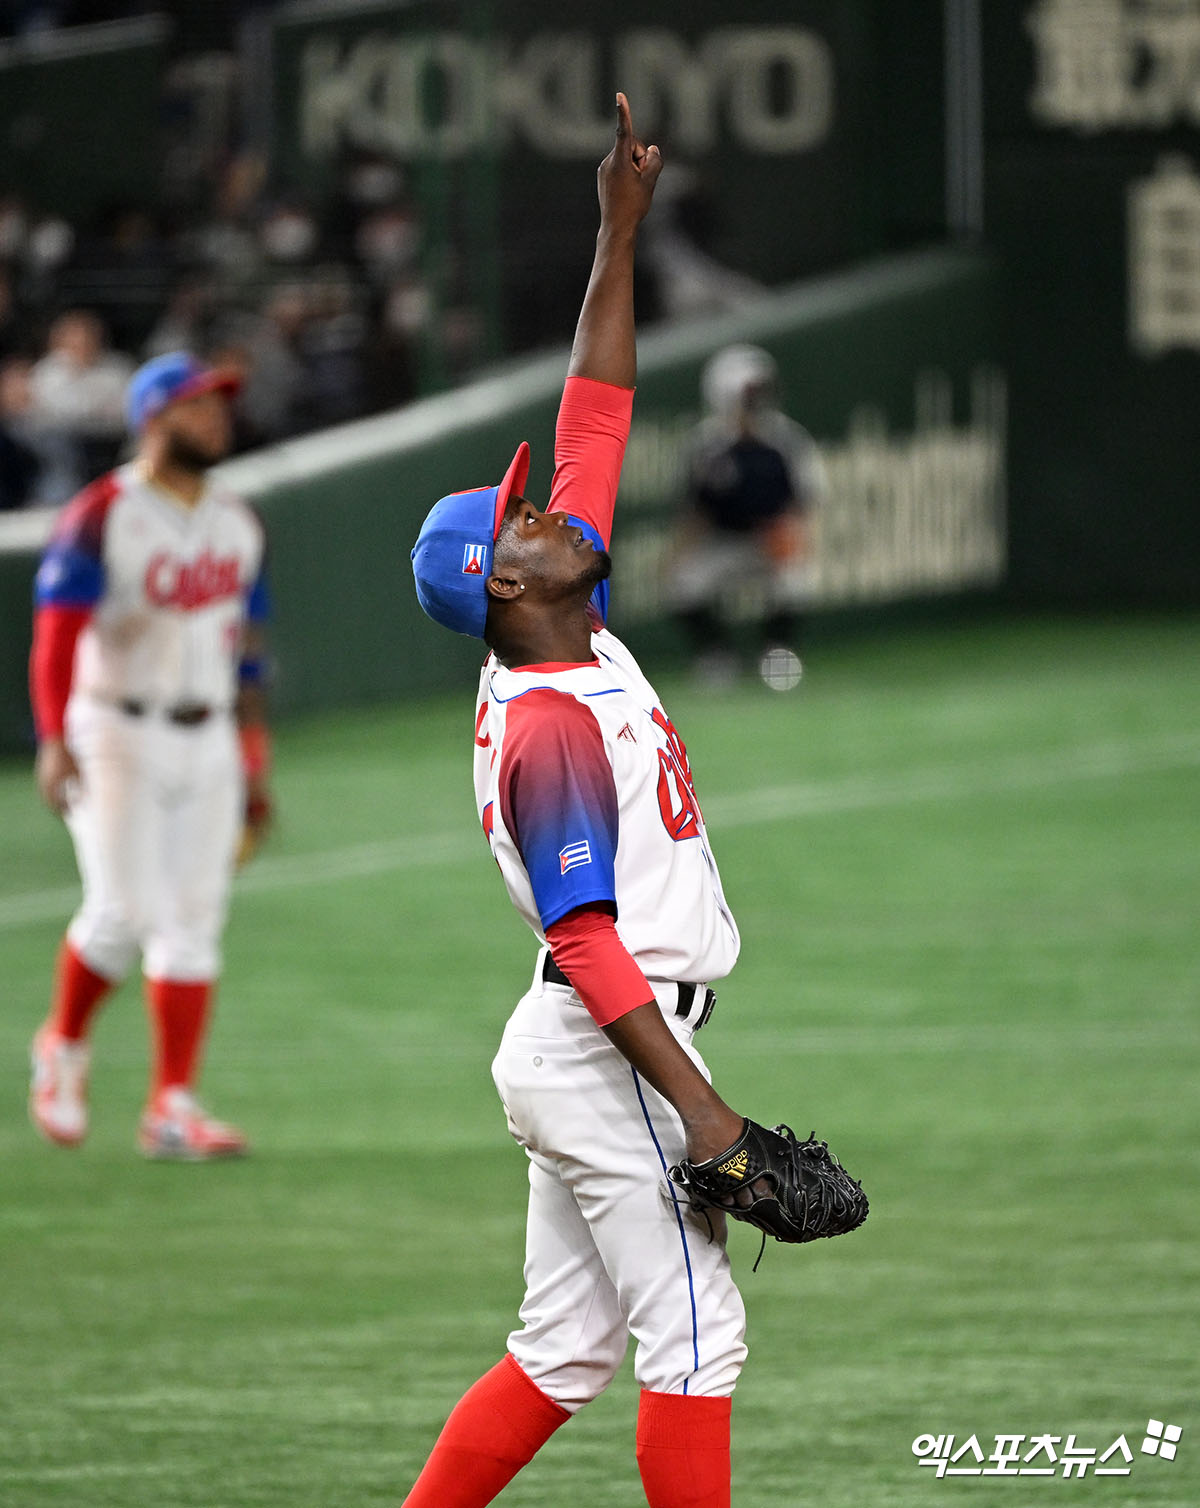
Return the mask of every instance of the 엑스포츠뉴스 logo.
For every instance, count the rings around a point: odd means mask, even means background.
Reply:
[[[975,1432],[957,1445],[954,1433],[922,1433],[911,1444],[919,1467],[932,1467],[936,1478],[945,1476],[1002,1477],[1055,1477],[1061,1480],[1088,1476],[1130,1475],[1136,1459],[1124,1432],[1104,1448],[1082,1444],[1076,1434],[999,1433],[994,1436],[994,1448],[988,1452]],[[1142,1454],[1174,1461],[1183,1427],[1150,1418],[1141,1445]]]

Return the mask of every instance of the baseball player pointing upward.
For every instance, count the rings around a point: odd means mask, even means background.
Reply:
[[[157,357],[134,374],[128,394],[129,421],[139,443],[134,460],[86,488],[64,511],[38,572],[31,688],[39,742],[35,777],[45,801],[67,818],[85,892],[61,946],[50,1014],[34,1040],[30,1111],[38,1130],[58,1145],[76,1145],[87,1132],[88,1031],[97,1008],[141,953],[156,1050],[150,1095],[138,1136],[147,1155],[198,1160],[243,1152],[243,1135],[206,1114],[191,1093],[219,966],[219,945],[237,841],[245,813],[258,822],[266,816],[267,737],[260,688],[265,597],[262,526],[243,502],[207,478],[208,469],[228,453],[231,431],[228,400],[238,381],[180,352]]]
[[[632,292],[635,237],[661,168],[660,152],[635,138],[626,101],[618,94],[617,142],[599,170],[601,226],[558,419],[555,478],[545,511],[523,498],[530,453],[522,444],[500,486],[443,497],[425,521],[413,555],[418,596],[428,614],[445,627],[483,637],[491,649],[481,680],[475,727],[475,782],[480,819],[514,905],[542,942],[532,983],[509,1021],[493,1070],[512,1133],[528,1153],[530,1186],[522,1325],[509,1338],[507,1355],[457,1404],[407,1501],[408,1508],[479,1508],[493,1499],[557,1428],[608,1385],[633,1337],[640,1394],[636,1457],[651,1508],[719,1508],[730,1500],[729,1403],[744,1357],[744,1312],[725,1251],[724,1216],[697,1217],[667,1179],[667,1168],[686,1156],[701,1163],[731,1148],[747,1123],[716,1094],[691,1040],[712,1007],[708,982],[729,973],[739,949],[681,739],[630,652],[604,628],[611,524],[636,375]]]

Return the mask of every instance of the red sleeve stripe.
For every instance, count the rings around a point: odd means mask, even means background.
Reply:
[[[571,981],[573,987],[598,1025],[604,1027],[642,1005],[655,1000],[654,994],[639,966],[620,940],[613,917],[606,911],[585,907],[573,911],[545,930],[554,962]]]
[[[612,526],[620,472],[632,416],[633,390],[578,376],[567,378],[558,415],[555,452],[556,465],[548,511],[563,511],[593,526],[607,549],[611,542]]]
[[[71,688],[75,653],[78,637],[91,616],[91,608],[49,604],[40,607],[35,611],[33,643],[30,659],[30,689],[36,734],[39,741],[63,736],[65,711]]]

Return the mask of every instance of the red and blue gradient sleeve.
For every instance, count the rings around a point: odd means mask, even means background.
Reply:
[[[63,737],[66,704],[70,694],[77,641],[105,590],[103,554],[105,518],[119,488],[111,474],[86,487],[66,508],[57,522],[34,579],[34,630],[30,664],[30,692],[38,741]]]
[[[508,702],[499,780],[499,802],[504,823],[515,841],[528,874],[543,930],[579,906],[600,903],[615,907],[615,862],[619,826],[616,788],[599,725],[589,709],[571,695],[538,686]]]
[[[92,609],[103,595],[105,587],[103,552],[105,518],[117,492],[115,480],[106,476],[79,494],[67,507],[56,525],[35,577],[34,600],[38,608],[51,606]]]

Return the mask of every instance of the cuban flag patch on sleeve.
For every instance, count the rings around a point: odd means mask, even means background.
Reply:
[[[559,852],[560,874],[565,875],[569,870],[592,863],[592,856],[588,840],[580,840],[566,846]]]
[[[481,575],[485,573],[487,546],[483,544],[466,544],[464,551],[464,557],[462,569],[462,574]]]

